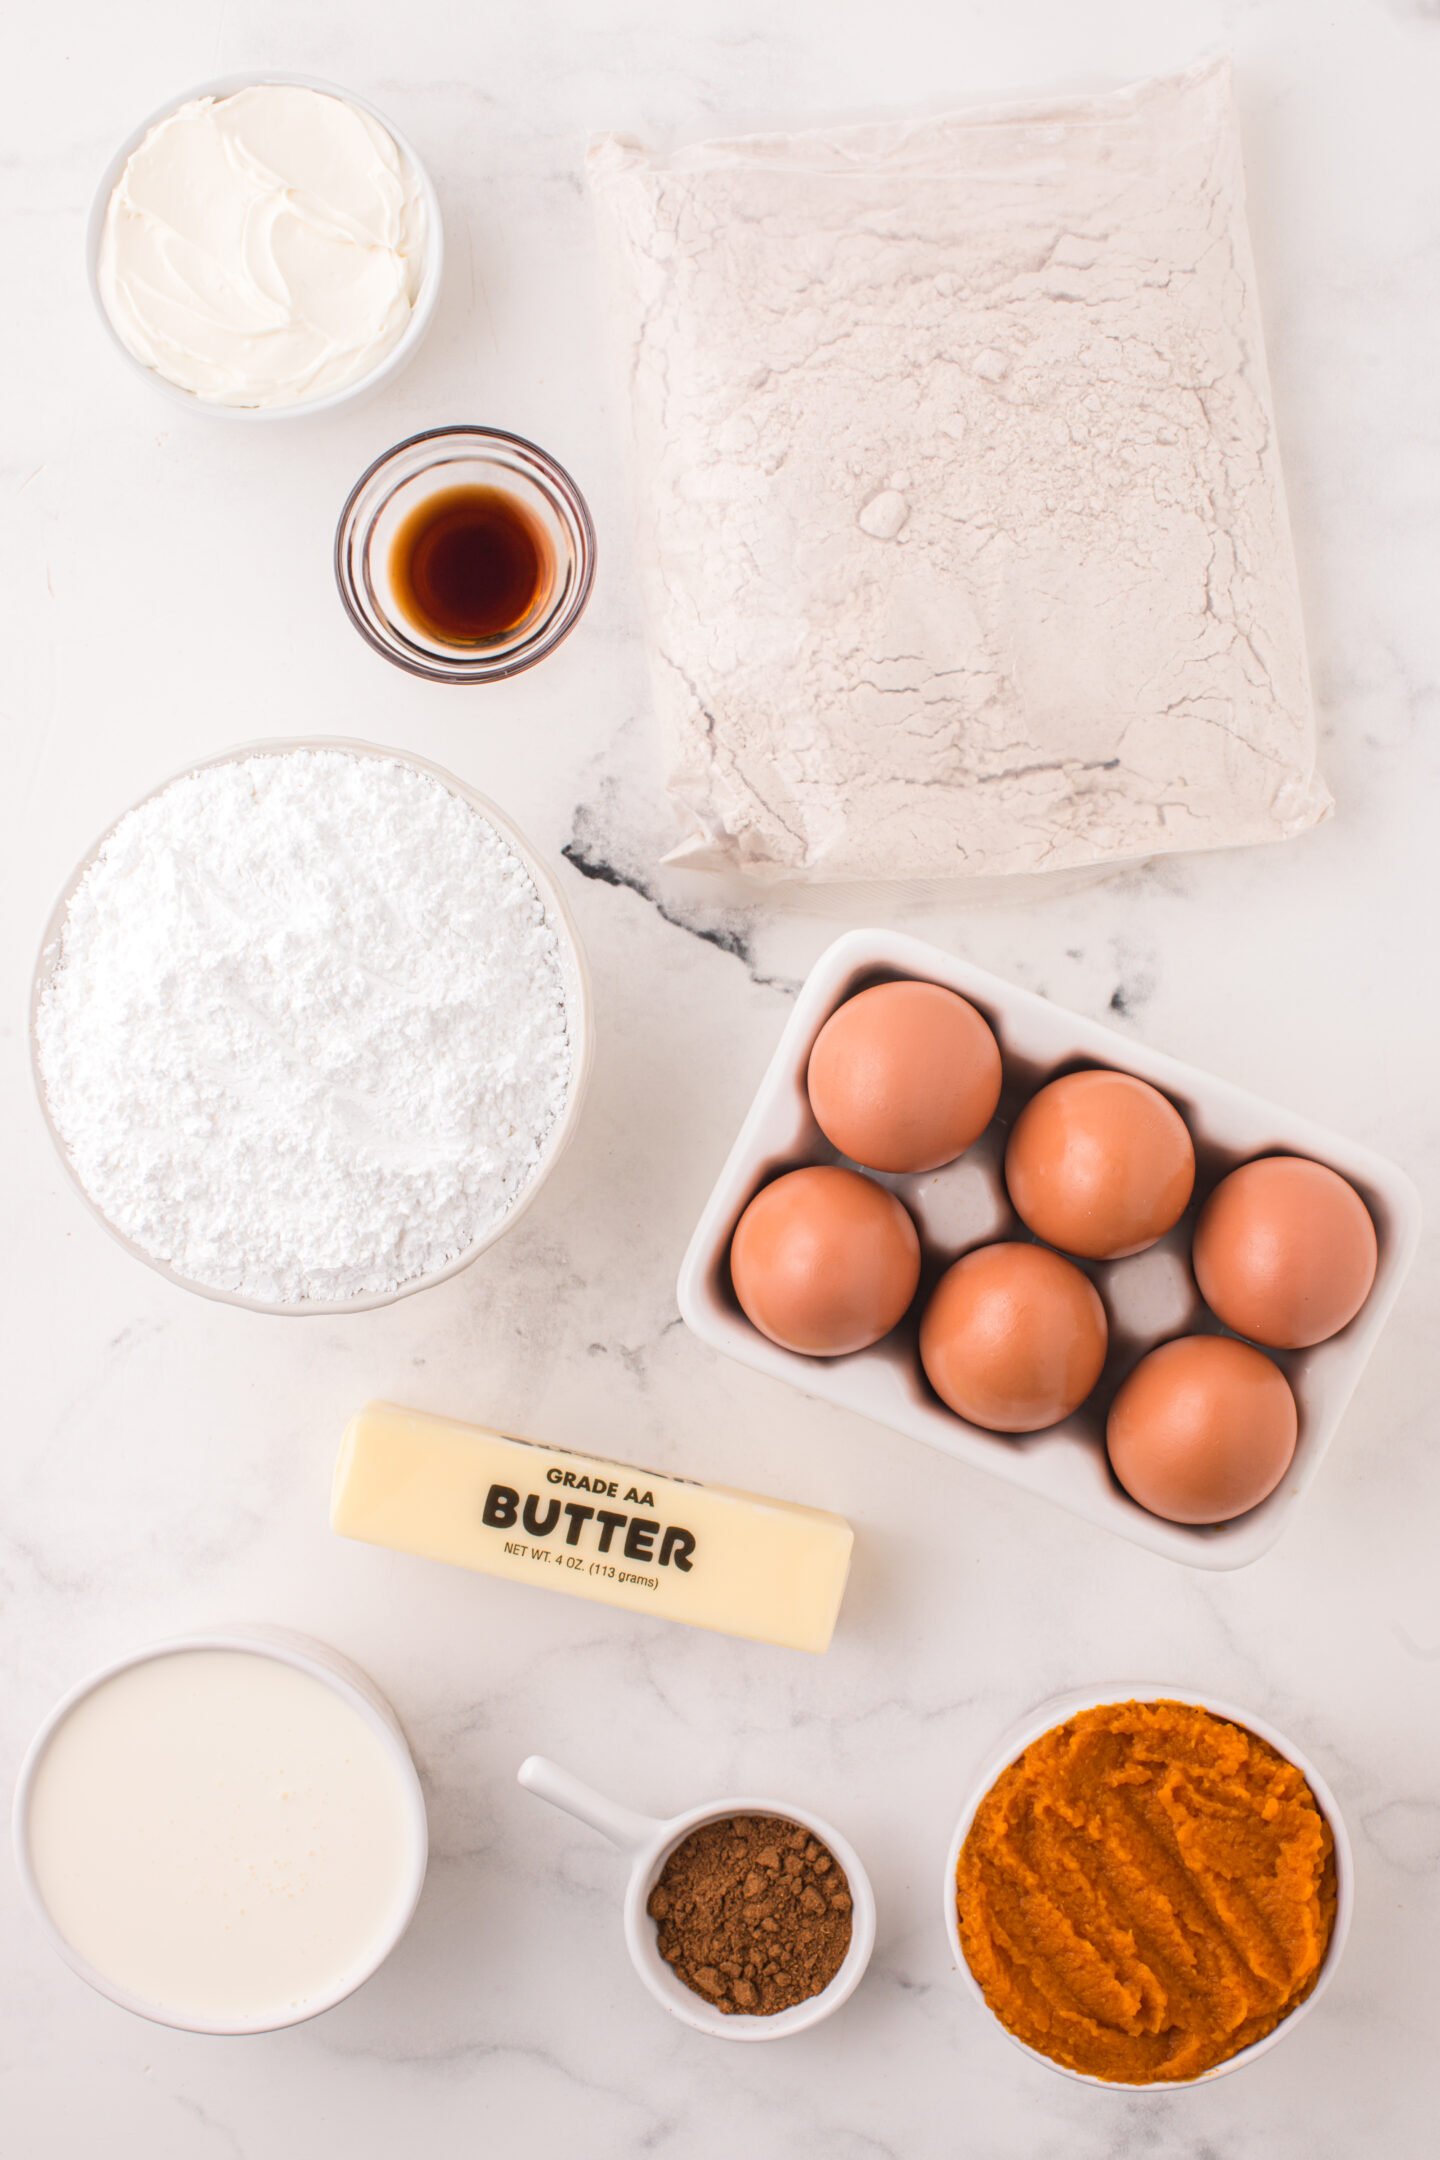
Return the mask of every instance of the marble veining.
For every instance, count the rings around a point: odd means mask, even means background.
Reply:
[[[751,938],[743,928],[694,920],[656,892],[647,878],[633,870],[623,868],[602,853],[589,849],[584,836],[589,822],[582,808],[576,815],[574,836],[562,849],[563,857],[581,876],[621,890],[633,892],[657,911],[662,921],[716,947],[720,951],[740,961],[753,980],[765,987],[781,988],[792,996],[798,985],[759,974],[755,967]]]

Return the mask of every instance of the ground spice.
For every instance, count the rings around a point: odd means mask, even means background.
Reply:
[[[799,1824],[775,1816],[736,1816],[707,1822],[684,1839],[669,1856],[646,1906],[657,1926],[659,1951],[682,1982],[725,2014],[773,2015],[819,1994],[833,1979],[848,1952],[852,1929],[852,1901],[845,1873],[828,1849]]]

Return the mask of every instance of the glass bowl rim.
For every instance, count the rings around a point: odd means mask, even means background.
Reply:
[[[363,470],[348,493],[336,523],[331,561],[341,602],[350,621],[368,645],[391,664],[423,680],[464,687],[504,681],[528,670],[563,644],[583,616],[593,586],[597,552],[595,526],[585,497],[569,470],[539,444],[516,432],[480,423],[454,423],[421,430],[391,445]],[[376,633],[359,602],[346,558],[358,506],[366,489],[387,466],[423,444],[455,439],[512,446],[534,461],[554,484],[574,519],[580,534],[575,589],[536,635],[533,646],[519,648],[490,667],[467,673],[437,657],[430,663],[396,649]]]

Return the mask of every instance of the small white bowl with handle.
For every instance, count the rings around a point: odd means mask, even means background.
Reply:
[[[1104,1687],[1065,1692],[1042,1703],[1009,1729],[991,1752],[974,1781],[952,1838],[946,1864],[944,1916],[953,1961],[965,1989],[1013,2047],[1051,2072],[1084,2085],[1124,2094],[1169,2094],[1198,2087],[1246,2067],[1273,2049],[1315,2008],[1337,1970],[1350,1927],[1354,1898],[1353,1858],[1345,1824],[1331,1787],[1307,1755],[1266,1719],[1213,1694],[1146,1681],[1119,1681]],[[1039,2051],[1010,2030],[990,2006],[966,1959],[960,1933],[956,1884],[960,1855],[978,1809],[999,1777],[1033,1742],[1080,1713],[1108,1705],[1170,1701],[1203,1709],[1264,1741],[1302,1774],[1333,1835],[1337,1909],[1318,1975],[1308,1994],[1265,2035],[1194,2078],[1137,2083],[1100,2078],[1074,2069]]]
[[[863,1864],[849,1841],[820,1817],[787,1803],[747,1796],[712,1801],[667,1819],[651,1817],[611,1800],[545,1757],[531,1756],[521,1764],[517,1780],[524,1788],[602,1834],[630,1859],[630,1871],[624,1899],[624,1932],[631,1960],[650,1993],[674,2016],[697,2031],[715,2037],[752,2043],[792,2036],[821,2023],[849,1999],[862,1979],[874,1947],[876,1920],[873,1889]],[[691,1833],[711,1821],[755,1815],[778,1817],[798,1825],[826,1847],[846,1874],[852,1905],[852,1932],[845,1958],[828,1986],[807,2000],[767,2016],[724,2012],[683,1984],[659,1952],[657,1929],[647,1910],[650,1894],[671,1852]]]

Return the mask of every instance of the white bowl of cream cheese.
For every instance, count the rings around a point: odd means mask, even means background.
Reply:
[[[151,114],[116,152],[100,181],[86,233],[88,275],[101,320],[125,357],[171,398],[233,419],[275,419],[328,410],[392,378],[415,352],[434,314],[443,264],[442,220],[434,187],[413,148],[387,118],[361,97],[315,78],[268,73],[231,76],[200,85]]]

